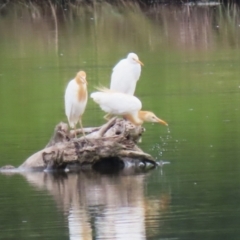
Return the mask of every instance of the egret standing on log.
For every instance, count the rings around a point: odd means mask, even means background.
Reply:
[[[118,92],[115,92],[108,89],[103,89],[100,91],[91,93],[91,98],[99,105],[102,110],[108,113],[107,115],[120,115],[135,125],[142,125],[144,121],[145,122],[154,122],[163,124],[167,126],[168,124],[164,121],[158,118],[154,113],[147,111],[140,111],[142,107],[142,103],[141,102],[137,97],[122,93]]]
[[[83,133],[84,137],[85,135],[82,124],[82,116],[85,110],[88,98],[87,89],[86,73],[83,71],[79,71],[74,79],[71,80],[68,84],[65,93],[65,111],[70,127],[75,129],[75,136],[76,134],[76,127],[78,121],[79,123]]]
[[[139,59],[136,53],[129,53],[127,57],[127,58],[120,60],[117,64],[113,69],[113,71],[111,77],[110,89],[114,91],[125,93],[130,95],[134,95],[136,84],[140,76],[141,72],[141,64],[143,67],[143,64]]]

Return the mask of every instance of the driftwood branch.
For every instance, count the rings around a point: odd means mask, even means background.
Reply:
[[[117,164],[118,168],[122,168],[131,166],[143,168],[154,168],[156,163],[152,156],[142,151],[137,145],[138,141],[141,139],[144,129],[142,126],[136,127],[126,120],[117,118],[115,117],[108,121],[107,123],[100,127],[86,128],[84,129],[86,136],[75,138],[75,132],[72,130],[69,131],[67,124],[62,122],[57,125],[54,130],[54,133],[46,147],[28,158],[18,169],[21,170],[27,169],[38,170],[58,170],[60,169],[68,171],[90,168],[90,169],[98,167],[104,168],[105,167],[110,168]],[[81,129],[77,129],[76,133],[81,134]]]

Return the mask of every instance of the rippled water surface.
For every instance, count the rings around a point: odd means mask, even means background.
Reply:
[[[0,175],[0,239],[177,239],[239,239],[240,209],[240,173],[240,123],[240,19],[239,8],[235,5],[210,7],[162,6],[142,10],[135,5],[116,7],[103,3],[92,7],[73,6],[66,8],[57,8],[53,5],[46,7],[20,4],[3,6],[0,10],[0,166],[10,164],[18,166],[29,156],[46,145],[57,122],[66,121],[64,113],[63,94],[67,83],[80,68],[87,72],[89,93],[93,91],[95,86],[100,85],[108,86],[112,67],[129,52],[136,52],[144,64],[136,92],[143,104],[143,108],[154,112],[169,123],[169,127],[146,123],[141,148],[155,157],[158,161],[163,160],[171,163],[147,173],[141,173],[130,170],[111,175],[89,172],[74,174],[26,173],[11,175]],[[90,99],[83,117],[83,126],[98,126],[104,123],[103,113]]]

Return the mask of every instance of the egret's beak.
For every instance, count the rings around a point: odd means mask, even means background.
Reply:
[[[158,122],[158,123],[162,124],[166,126],[168,126],[168,123],[161,119],[157,118]]]
[[[134,58],[134,62],[135,61],[141,65],[141,66],[145,66],[144,65],[140,60]]]

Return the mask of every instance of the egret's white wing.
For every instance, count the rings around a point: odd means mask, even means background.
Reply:
[[[77,84],[74,79],[69,82],[65,91],[65,113],[67,116],[68,117],[70,116],[72,107],[74,100],[75,99],[77,99]]]
[[[138,112],[141,109],[142,105],[140,100],[134,96],[129,95],[117,92],[95,92],[91,94],[91,98],[97,103],[98,103],[102,110],[108,113],[110,113],[114,115],[123,115],[125,114]]]

